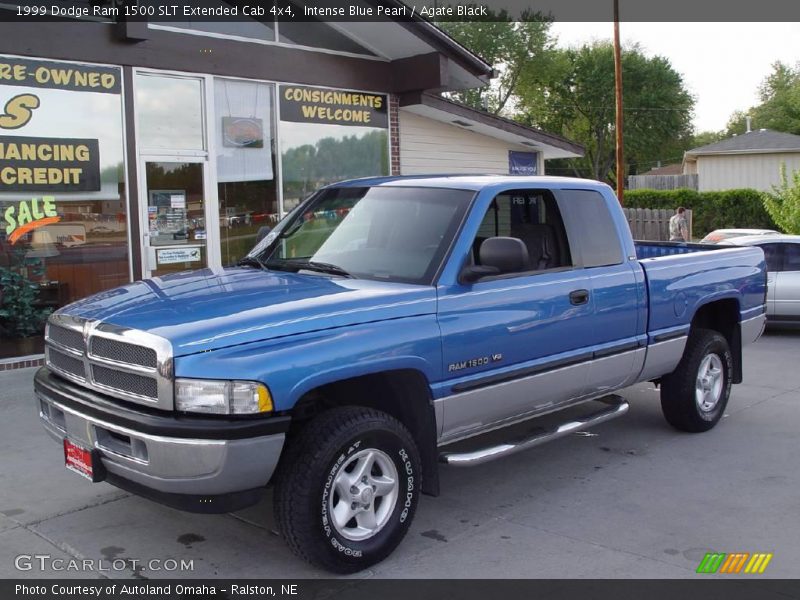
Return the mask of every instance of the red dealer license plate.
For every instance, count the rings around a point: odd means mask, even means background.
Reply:
[[[100,464],[95,451],[83,447],[75,443],[68,439],[64,439],[63,443],[66,468],[94,482],[100,481],[102,478],[97,468]]]

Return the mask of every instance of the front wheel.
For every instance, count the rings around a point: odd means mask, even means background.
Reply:
[[[309,423],[290,443],[276,479],[274,506],[276,522],[287,543],[294,553],[315,565],[337,573],[353,573],[385,559],[403,539],[411,523],[418,500],[421,468],[417,448],[407,429],[393,417],[376,410],[360,407],[341,407],[324,412]]]
[[[661,399],[662,411],[667,421],[674,427],[680,430],[690,432],[701,432],[709,430],[717,424],[722,417],[730,395],[733,358],[726,338],[716,331],[704,329],[695,329],[690,334],[682,359],[674,372],[662,378]]]

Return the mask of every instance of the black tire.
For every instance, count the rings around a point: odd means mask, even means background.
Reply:
[[[393,417],[377,410],[361,407],[342,407],[328,410],[312,420],[288,443],[276,476],[274,496],[274,512],[277,525],[289,547],[299,557],[319,567],[338,573],[353,573],[380,562],[394,550],[406,535],[416,510],[420,486],[421,468],[418,450],[408,430]],[[369,481],[359,485],[358,499],[367,501],[357,505],[360,512],[371,505],[373,514],[384,514],[375,520],[382,526],[365,539],[348,539],[355,535],[367,535],[354,527],[362,525],[354,516],[341,530],[336,526],[334,506],[343,501],[336,486],[337,476],[351,478],[356,468],[367,465],[369,456],[375,457]],[[366,492],[373,477],[390,479],[396,474],[397,489],[393,501],[391,494],[369,500],[374,492]],[[348,496],[344,507],[350,506],[355,496]]]
[[[726,338],[716,331],[698,328],[691,331],[681,361],[672,373],[662,378],[661,395],[661,403],[664,416],[669,423],[678,430],[689,432],[703,432],[712,429],[721,419],[728,402],[731,389],[731,375],[733,367],[733,358]],[[700,382],[702,374],[716,372],[717,368],[722,372],[718,397],[714,392],[715,384],[709,382],[714,378],[705,378]],[[704,390],[703,384],[708,386],[708,396],[698,392],[698,385]],[[705,369],[710,363],[711,371]],[[712,405],[712,399],[718,398]]]

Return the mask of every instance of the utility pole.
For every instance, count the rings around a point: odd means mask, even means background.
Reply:
[[[617,196],[620,204],[624,206],[624,176],[625,170],[624,165],[623,142],[623,107],[622,84],[622,73],[620,39],[619,28],[619,0],[613,0],[614,22],[614,56],[615,78],[615,97],[616,119],[615,131],[616,133],[616,178]]]

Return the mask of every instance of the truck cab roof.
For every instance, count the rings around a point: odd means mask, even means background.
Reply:
[[[371,177],[354,179],[336,183],[326,187],[333,188],[342,187],[383,186],[410,186],[461,189],[477,191],[500,186],[505,187],[536,188],[534,187],[606,190],[611,189],[604,183],[593,180],[566,177],[546,176],[531,176],[484,174],[480,175],[464,174],[422,174],[418,175]]]

